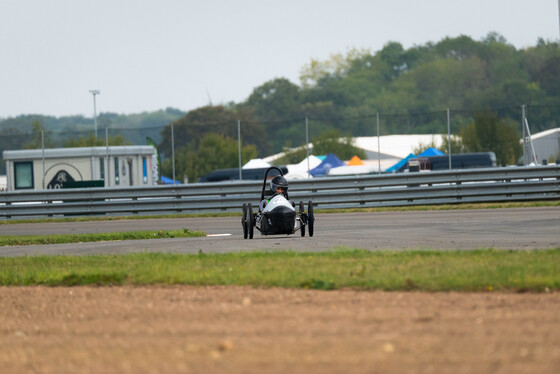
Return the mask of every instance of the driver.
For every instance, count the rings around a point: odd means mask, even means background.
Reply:
[[[281,194],[285,197],[287,198],[288,183],[286,179],[282,176],[276,176],[271,180],[270,184],[270,188],[273,194],[273,196],[277,194]]]
[[[264,208],[270,199],[271,198],[279,194],[283,195],[288,200],[288,196],[287,192],[288,188],[288,183],[286,179],[282,176],[275,176],[270,182],[270,190],[272,194],[269,199],[263,199],[260,204],[259,208],[262,213]]]

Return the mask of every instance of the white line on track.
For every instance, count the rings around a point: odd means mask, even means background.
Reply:
[[[223,233],[221,234],[208,234],[207,237],[219,237],[230,236],[233,234],[229,233]]]

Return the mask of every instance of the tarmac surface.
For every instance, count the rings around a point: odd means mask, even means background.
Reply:
[[[254,239],[243,240],[240,217],[223,217],[125,220],[88,222],[13,224],[0,225],[0,235],[37,235],[136,231],[153,230],[177,230],[185,228],[204,231],[212,237],[117,241],[69,244],[0,247],[0,256],[118,254],[135,252],[206,253],[220,253],[240,251],[271,250],[323,251],[341,246],[371,250],[438,249],[444,250],[493,248],[498,249],[543,249],[560,247],[560,207],[543,207],[539,208],[517,208],[466,210],[385,212],[365,213],[325,213],[316,215],[315,236],[302,238],[299,233],[288,236],[262,236],[256,229]]]

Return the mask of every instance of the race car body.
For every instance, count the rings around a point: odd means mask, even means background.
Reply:
[[[266,204],[263,210],[256,220],[256,227],[259,231],[268,233],[266,235],[275,234],[293,234],[298,228],[296,217],[296,210],[288,200],[282,195],[276,195]]]
[[[306,213],[303,201],[299,201],[299,209],[296,211],[295,204],[288,198],[288,183],[283,177],[282,171],[276,167],[270,167],[265,174],[261,196],[261,204],[259,210],[253,214],[253,208],[251,204],[243,204],[243,208],[242,223],[244,238],[253,239],[254,227],[264,235],[275,235],[282,234],[289,235],[294,233],[299,230],[302,237],[306,235],[306,227],[308,227],[309,236],[312,237],[314,233],[314,222],[313,205],[310,200],[308,204],[308,212]],[[267,184],[270,180],[270,190],[267,190]]]

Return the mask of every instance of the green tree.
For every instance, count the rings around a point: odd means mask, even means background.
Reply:
[[[193,144],[196,150],[202,139],[210,133],[219,134],[226,137],[237,139],[237,128],[238,120],[241,121],[241,133],[243,144],[253,144],[258,147],[258,151],[263,153],[267,151],[267,139],[264,127],[260,124],[252,117],[250,109],[241,107],[240,108],[220,106],[206,106],[189,112],[187,115],[173,122],[174,148],[177,150],[186,145]],[[161,134],[162,140],[157,149],[167,157],[170,157],[172,152],[171,129],[171,124],[162,129]]]
[[[558,96],[560,92],[560,54],[557,56],[551,57],[544,63],[542,67],[539,71],[535,73],[535,77],[540,86],[545,90],[548,95]]]
[[[479,112],[474,117],[474,121],[460,131],[462,142],[467,152],[482,152],[491,151],[496,154],[497,163],[500,165],[515,164],[522,153],[522,147],[519,141],[520,135],[517,130],[515,123],[499,118],[496,113],[486,112]]]
[[[299,100],[299,87],[288,80],[284,78],[277,78],[267,82],[260,86],[255,88],[247,100],[246,105],[252,107],[256,115],[263,120],[274,120],[282,116],[286,118],[297,115],[301,116],[301,112]]]
[[[300,147],[288,150],[287,150],[284,155],[274,161],[275,164],[278,165],[297,164],[303,160],[307,157],[307,151],[306,147]]]
[[[101,146],[105,146],[107,142],[105,138],[97,138],[93,133],[89,133],[88,137],[84,137],[72,138],[67,140],[63,142],[63,147],[84,147]],[[130,145],[131,143],[126,141],[122,135],[116,135],[114,136],[109,136],[108,141],[109,145],[111,146]]]
[[[329,59],[322,61],[311,59],[311,62],[307,65],[303,66],[300,71],[300,82],[304,88],[308,89],[321,84],[333,78],[340,78],[344,76],[350,68],[354,60],[370,54],[369,50],[352,48],[344,55],[340,53],[336,54],[331,54]]]
[[[46,148],[52,148],[53,144],[50,140],[50,136],[49,132],[45,131],[43,127],[37,119],[32,122],[32,132],[29,141],[25,142],[23,146],[26,149],[40,149],[44,146]]]
[[[210,133],[204,136],[197,148],[193,140],[191,144],[181,147],[175,154],[175,174],[177,180],[183,180],[187,175],[189,181],[197,181],[198,178],[214,170],[226,168],[233,168],[238,167],[238,143],[235,139],[219,134]],[[257,157],[256,145],[247,145],[242,147],[241,152],[242,164]],[[167,176],[172,176],[172,159],[167,159],[162,166],[163,174]]]
[[[421,154],[423,152],[429,148],[435,148],[441,151],[446,154],[450,153],[449,152],[449,138],[446,134],[441,134],[441,139],[440,146],[433,138],[432,141],[426,144],[422,143],[418,144],[418,146],[414,147],[412,152],[417,155]],[[451,135],[451,154],[464,153],[465,151],[465,147],[462,142],[461,138],[458,136]]]
[[[442,143],[440,147],[438,149],[447,154],[449,153],[449,143],[451,143],[451,154],[465,153],[466,151],[461,138],[459,136],[453,135],[452,134],[450,138],[445,134],[443,135],[442,136]]]
[[[292,143],[300,143],[301,139],[301,131],[293,131],[295,127],[291,120],[304,118],[301,105],[301,101],[300,88],[285,78],[276,78],[254,89],[252,93],[245,103],[241,104],[239,108],[245,108],[251,111],[256,118],[261,122],[266,134],[266,140],[261,142],[266,147],[259,147],[263,152],[272,153],[278,152],[284,147]]]
[[[324,132],[312,141],[312,145],[311,154],[318,155],[325,155],[332,153],[341,159],[345,160],[349,160],[355,155],[363,159],[366,159],[366,155],[364,151],[354,145],[354,138],[349,135],[341,135],[340,131],[336,129],[332,129]],[[301,146],[287,151],[283,156],[275,161],[275,164],[279,165],[288,164],[295,164],[300,162],[307,157],[307,150],[305,146]]]
[[[380,59],[383,63],[383,68],[385,77],[388,82],[399,76],[408,70],[408,67],[405,60],[405,51],[402,45],[398,42],[391,41],[384,45],[383,49],[378,53]]]
[[[331,153],[335,154],[339,158],[345,160],[349,160],[355,155],[364,159],[366,158],[365,152],[361,149],[355,146],[353,137],[349,135],[341,135],[339,130],[330,130],[323,133],[315,139],[313,141],[313,154],[318,155],[325,155]]]
[[[421,133],[444,133],[446,126],[445,117],[419,116],[415,114],[440,112],[447,108],[473,112],[487,108],[500,108],[499,118],[519,120],[521,104],[540,108],[531,112],[529,120],[537,131],[557,126],[557,116],[560,112],[558,82],[560,50],[557,43],[540,42],[536,47],[518,50],[497,33],[490,33],[478,42],[464,35],[406,49],[399,42],[390,42],[374,54],[368,51],[351,51],[345,55],[333,55],[324,61],[313,60],[301,70],[300,89],[281,79],[268,82],[255,91],[250,101],[256,120],[275,124],[266,128],[274,153],[285,147],[303,143],[300,120],[290,120],[299,117],[299,108],[311,120],[318,122],[321,130],[336,129],[357,136],[372,135],[372,118],[377,113],[390,115],[382,118],[382,134]],[[458,123],[463,126],[473,119],[471,113],[463,115],[465,122]]]
[[[111,128],[110,135],[121,134],[131,144],[144,144],[145,137],[150,136],[160,145],[162,156],[171,157],[171,122],[174,126],[175,150],[193,143],[195,153],[200,142],[210,132],[237,139],[237,121],[241,119],[241,134],[244,144],[256,144],[260,157],[305,143],[304,118],[308,116],[310,135],[334,129],[357,136],[375,136],[375,114],[381,113],[380,134],[446,133],[445,115],[438,115],[447,108],[454,110],[454,122],[460,129],[473,122],[473,112],[492,107],[507,124],[511,118],[518,123],[521,113],[521,105],[526,104],[528,119],[533,133],[557,127],[560,116],[560,43],[538,40],[537,45],[518,50],[497,33],[490,33],[481,40],[474,40],[467,36],[450,37],[405,49],[399,42],[387,42],[379,51],[350,50],[346,53],[333,55],[323,61],[313,60],[301,70],[301,80],[297,85],[284,78],[270,80],[255,88],[247,100],[242,103],[203,107],[186,113],[170,108],[163,111],[126,115],[103,113],[99,115],[99,129]],[[51,142],[57,146],[73,134],[87,134],[93,129],[93,119],[81,116],[55,117],[36,115],[25,115],[12,118],[0,119],[0,152],[5,149],[21,149],[26,142],[38,147],[38,132],[32,137],[32,121],[39,121],[42,129],[49,132]]]
[[[437,145],[436,139],[432,138],[431,142],[425,143],[420,143],[415,147],[413,147],[412,151],[415,155],[419,155],[420,154],[429,148],[435,148],[441,150]],[[446,153],[446,150],[442,152]]]

